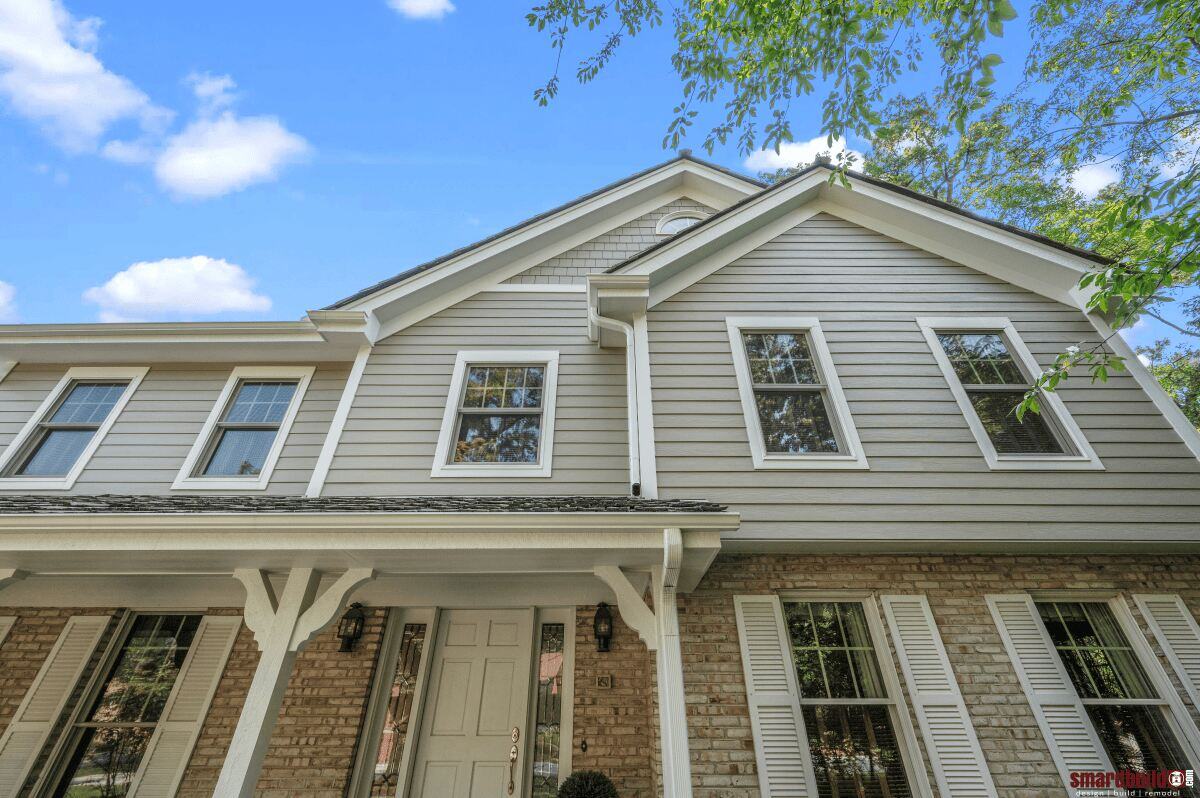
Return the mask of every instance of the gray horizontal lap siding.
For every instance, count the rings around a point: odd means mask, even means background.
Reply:
[[[681,198],[639,218],[618,227],[564,253],[535,266],[507,280],[507,283],[542,284],[584,284],[586,275],[601,272],[657,243],[662,237],[655,232],[658,222],[667,214],[685,210],[696,211],[704,215],[712,214],[714,209],[686,198]]]
[[[586,302],[582,295],[486,293],[460,303],[380,342],[369,358],[324,489],[324,495],[435,495],[458,494],[497,495],[623,495],[628,493],[628,458],[623,351],[600,351],[586,337]],[[560,352],[552,474],[550,478],[431,478],[430,472],[458,351],[482,349],[556,350]]]
[[[1002,532],[1024,525],[1072,533],[1107,530],[1169,535],[1200,524],[1200,466],[1132,378],[1123,374],[1092,386],[1084,375],[1073,377],[1059,393],[1104,463],[1105,472],[990,472],[915,320],[919,316],[1007,316],[1043,367],[1068,344],[1098,341],[1096,331],[1078,311],[823,213],[652,308],[649,321],[658,477],[663,498],[702,498],[727,504],[744,515],[739,538],[924,531],[934,534]],[[820,321],[870,465],[869,471],[754,470],[725,325],[727,315],[815,315]]]
[[[230,374],[232,366],[174,364],[152,366],[70,492],[82,494],[156,494],[168,492]],[[318,365],[290,431],[265,494],[302,494],[306,487],[345,383],[348,367],[338,364]],[[66,371],[63,367],[19,366],[0,385],[0,447],[8,445]]]

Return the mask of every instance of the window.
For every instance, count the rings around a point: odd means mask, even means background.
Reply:
[[[141,615],[136,617],[91,707],[70,727],[70,752],[54,795],[60,798],[119,798],[127,794],[192,643],[202,615]]]
[[[1188,761],[1168,721],[1169,705],[1160,695],[1110,607],[1104,602],[1055,602],[1036,602],[1039,613],[1052,642],[1114,768],[1138,772],[1187,769]],[[1188,798],[1196,798],[1197,793],[1191,788],[1183,788],[1179,794]]]
[[[681,211],[670,213],[661,218],[656,226],[656,233],[665,236],[674,235],[702,221],[703,216],[693,211]]]
[[[917,319],[985,457],[992,468],[1027,469],[1072,467],[1103,468],[1057,394],[1041,394],[1042,413],[1028,413],[1021,421],[1016,418],[1015,410],[1040,369],[1007,319]]]
[[[801,706],[819,797],[856,796],[860,798],[907,798],[913,794],[897,732],[896,702],[890,692],[897,688],[884,678],[862,601],[791,601],[784,599],[783,606],[800,693]]]
[[[754,463],[757,468],[867,468],[867,464],[828,350],[817,319],[800,317],[746,318],[726,319],[735,368]]]
[[[505,474],[546,477],[551,475],[551,455],[558,353],[527,351],[459,352],[453,376],[432,473],[436,477],[460,476],[469,477]]]
[[[72,368],[62,379],[35,413],[0,459],[0,486],[7,488],[40,489],[69,488],[74,484],[86,464],[146,373],[147,369]]]
[[[399,652],[387,694],[387,705],[382,715],[369,795],[373,798],[392,798],[398,794],[403,754],[411,723],[418,676],[428,625],[424,623],[407,623],[403,626]]]
[[[538,658],[536,663],[535,722],[532,759],[532,798],[556,798],[560,779],[560,766],[566,625],[562,623],[543,623],[541,627]]]
[[[241,367],[233,371],[174,483],[174,488],[235,489],[262,489],[266,487],[312,374],[313,368],[289,369]]]

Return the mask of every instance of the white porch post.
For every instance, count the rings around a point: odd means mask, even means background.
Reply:
[[[638,633],[649,649],[656,653],[657,685],[664,798],[691,798],[692,791],[686,710],[676,595],[683,551],[682,530],[668,527],[664,532],[664,563],[653,571],[652,587],[654,608],[652,612],[622,570],[615,566],[597,566],[593,572],[612,589],[623,621]]]
[[[254,635],[260,651],[260,658],[213,794],[224,798],[248,798],[253,795],[265,755],[297,654],[309,640],[335,618],[350,592],[373,576],[371,569],[349,569],[318,597],[317,593],[321,574],[311,568],[292,568],[278,601],[265,571],[239,568],[233,574],[246,588],[245,620]]]
[[[655,613],[658,633],[658,647],[656,659],[664,798],[691,798],[692,791],[686,708],[676,595],[680,565],[682,561],[682,534],[679,528],[664,529],[664,564],[653,573]]]

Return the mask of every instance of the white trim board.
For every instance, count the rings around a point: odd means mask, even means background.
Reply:
[[[485,478],[510,477],[549,478],[552,474],[555,407],[559,354],[558,350],[463,350],[458,352],[441,425],[430,477],[439,478]],[[452,463],[450,457],[458,426],[459,410],[466,387],[465,383],[468,367],[488,365],[518,365],[543,366],[545,370],[542,389],[542,407],[538,461],[534,464],[496,463]]]
[[[938,332],[999,332],[1030,384],[1043,371],[1010,320],[1005,317],[962,316],[958,317],[918,317],[916,321],[946,382],[991,470],[1016,470],[1033,471],[1056,470],[1104,470],[1103,464],[1056,392],[1040,392],[1040,399],[1048,427],[1059,432],[1067,447],[1074,449],[1075,454],[1047,455],[1002,454],[997,452],[970,400],[965,387],[958,378],[937,336]]]
[[[35,411],[0,457],[0,473],[9,468],[17,456],[23,453],[42,421],[66,395],[66,391],[77,382],[103,380],[127,380],[127,385],[119,398],[67,473],[57,477],[12,476],[0,477],[0,490],[67,490],[73,486],[113,425],[148,372],[150,367],[73,367],[67,371]]]
[[[296,417],[315,369],[313,366],[240,366],[233,369],[172,484],[172,490],[266,490],[273,470],[286,442],[289,431]],[[278,427],[275,438],[259,474],[246,477],[208,477],[195,474],[201,466],[199,460],[209,451],[217,425],[234,398],[234,392],[244,380],[273,379],[297,380],[297,385],[285,414]]]
[[[868,469],[868,463],[818,319],[807,316],[751,316],[726,316],[726,322],[740,398],[755,469]],[[754,331],[773,332],[806,332],[820,375],[824,381],[832,422],[841,452],[836,454],[822,453],[790,455],[766,452],[742,333]]]
[[[304,495],[310,497],[320,496],[329,472],[347,420],[353,404],[372,349],[371,345],[363,345],[359,350],[347,378],[341,395]]]

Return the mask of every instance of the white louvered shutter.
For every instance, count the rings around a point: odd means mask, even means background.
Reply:
[[[216,688],[241,624],[241,616],[206,616],[198,626],[194,640],[147,748],[147,752],[129,793],[138,798],[169,798],[175,794],[206,716],[208,707]]]
[[[916,595],[884,595],[881,600],[942,798],[996,798],[997,793],[929,606],[924,596]]]
[[[735,611],[739,631],[749,708],[756,751],[760,792],[764,798],[816,798],[816,787],[799,700],[799,694],[787,630],[784,623],[780,601],[777,596],[735,596]]]
[[[110,616],[73,616],[68,621],[17,710],[9,726],[0,739],[0,797],[17,796],[35,760],[45,744],[52,728],[97,646],[110,620]]]
[[[1110,771],[1112,767],[1089,718],[1042,623],[1033,599],[1025,594],[987,595],[987,601],[1031,706],[1065,783],[1069,784],[1069,774],[1073,771]]]
[[[5,616],[0,618],[0,643],[1,645],[15,624],[17,617]]]
[[[1196,708],[1200,711],[1200,625],[1177,594],[1159,595],[1134,595],[1134,600],[1163,651],[1186,690]]]

